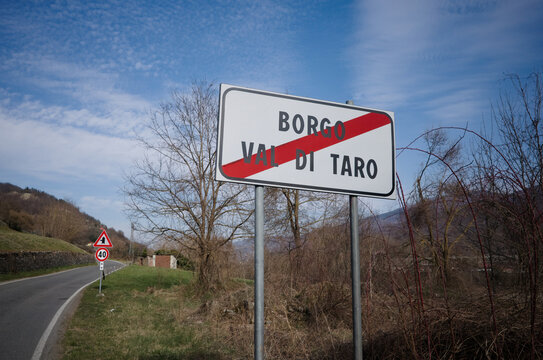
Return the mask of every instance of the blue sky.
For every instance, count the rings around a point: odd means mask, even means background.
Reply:
[[[129,234],[129,222],[123,214],[123,175],[142,154],[133,137],[141,131],[150,111],[168,99],[171,89],[186,89],[193,80],[208,80],[338,102],[352,99],[356,105],[395,111],[397,146],[404,146],[426,129],[442,125],[468,126],[477,130],[482,119],[489,117],[490,103],[496,99],[505,73],[525,75],[543,68],[543,2],[538,0],[469,1],[423,0],[419,1],[385,0],[343,1],[226,1],[81,1],[59,2],[1,1],[0,9],[0,181],[39,189],[75,202],[81,209],[105,223]],[[416,159],[404,154],[397,161],[397,170],[407,183],[417,167]],[[397,206],[388,201],[376,207],[389,208]]]

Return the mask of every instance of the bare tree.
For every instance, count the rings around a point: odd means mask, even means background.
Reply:
[[[69,242],[73,242],[80,237],[84,231],[85,226],[85,222],[82,216],[77,211],[75,205],[66,201],[60,200],[52,203],[46,207],[40,215],[36,217],[36,225],[41,235],[63,239]]]
[[[508,75],[508,79],[513,87],[512,91],[504,91],[493,111],[493,116],[503,143],[501,147],[509,165],[525,188],[540,188],[543,184],[543,124],[541,120],[541,116],[543,97],[542,73],[534,73],[525,79],[515,74]]]
[[[252,200],[246,193],[246,186],[228,184],[215,181],[216,164],[217,102],[214,85],[203,83],[194,83],[189,93],[173,92],[169,103],[164,104],[151,116],[148,128],[151,137],[140,141],[146,147],[146,157],[136,164],[133,173],[127,177],[127,185],[124,190],[130,215],[136,221],[137,227],[141,230],[178,243],[194,257],[197,263],[198,283],[203,289],[207,289],[218,281],[216,258],[221,248],[240,235],[252,212],[251,208],[247,206]]]
[[[280,246],[282,251],[286,251],[289,259],[289,268],[292,285],[298,277],[303,263],[305,243],[310,239],[306,236],[318,226],[324,226],[326,222],[336,217],[341,209],[338,208],[337,197],[333,194],[321,193],[282,188],[280,189],[266,188],[266,213],[268,232],[273,233],[275,237],[281,240]]]
[[[516,254],[519,266],[518,273],[527,277],[523,283],[527,285],[529,294],[530,324],[532,359],[536,356],[538,340],[536,319],[540,300],[542,263],[540,246],[543,239],[543,231],[541,227],[543,216],[543,123],[541,117],[543,101],[543,90],[542,73],[538,72],[523,78],[515,74],[507,75],[508,86],[493,109],[492,118],[499,135],[499,140],[493,142],[483,141],[490,155],[484,161],[480,161],[479,178],[487,185],[484,199],[488,209],[503,225],[504,242],[509,254]]]
[[[415,230],[420,241],[431,254],[431,260],[446,279],[450,280],[450,260],[454,246],[465,234],[469,227],[465,227],[460,233],[453,237],[452,226],[457,223],[464,206],[457,188],[449,183],[451,176],[447,168],[446,163],[461,171],[462,166],[460,161],[461,153],[460,142],[463,136],[453,141],[449,140],[447,134],[444,130],[432,130],[425,133],[422,137],[425,143],[425,149],[426,158],[416,179],[413,194],[416,202],[414,219]]]

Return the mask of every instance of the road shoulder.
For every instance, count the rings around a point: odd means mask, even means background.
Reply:
[[[62,342],[68,325],[79,305],[84,291],[79,291],[73,299],[69,303],[61,314],[48,337],[41,355],[41,360],[59,360],[63,353]]]

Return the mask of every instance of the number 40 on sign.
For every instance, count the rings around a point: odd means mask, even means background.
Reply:
[[[95,255],[96,259],[101,262],[105,261],[108,257],[109,256],[109,252],[108,249],[104,248],[100,248],[96,251]]]

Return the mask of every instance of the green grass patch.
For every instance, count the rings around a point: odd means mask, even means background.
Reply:
[[[75,268],[94,265],[96,264],[81,264],[79,265],[74,265],[44,269],[23,272],[13,273],[9,273],[5,274],[5,273],[0,274],[0,282],[14,280],[22,278],[38,276],[68,270]]]
[[[25,233],[15,231],[6,227],[0,227],[0,252],[38,251],[64,251],[80,253],[86,253],[85,251],[72,244],[62,240]]]
[[[128,266],[107,277],[102,284],[103,296],[98,296],[98,281],[85,290],[80,305],[69,325],[63,341],[63,359],[219,359],[225,359],[224,350],[196,325],[186,321],[187,315],[196,310],[195,304],[190,301],[191,296],[186,294],[190,292],[193,273],[186,271],[134,266]]]

